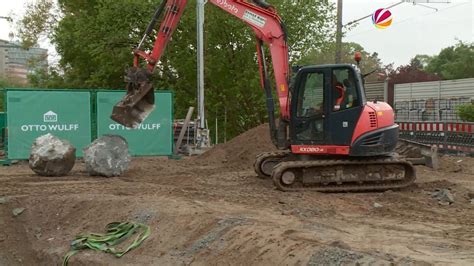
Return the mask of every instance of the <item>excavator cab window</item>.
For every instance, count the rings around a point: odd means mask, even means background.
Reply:
[[[300,80],[298,91],[298,96],[297,115],[299,122],[296,128],[296,135],[299,140],[323,140],[324,132],[323,128],[324,106],[324,94],[325,76],[324,72],[308,72],[303,74]]]
[[[332,79],[334,106],[333,111],[340,111],[349,109],[360,105],[359,99],[356,86],[356,81],[354,76],[354,72],[348,68],[337,68],[332,70]]]
[[[307,73],[302,82],[300,92],[300,98],[298,112],[298,117],[309,117],[320,114],[323,114],[324,92],[324,73],[312,72],[314,73]]]

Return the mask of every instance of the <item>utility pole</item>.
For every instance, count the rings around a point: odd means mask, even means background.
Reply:
[[[197,81],[198,109],[199,125],[197,134],[198,146],[201,147],[210,147],[209,138],[209,133],[206,124],[204,102],[205,102],[204,97],[204,44],[204,7],[207,1],[205,0],[197,0],[197,65]]]
[[[337,22],[336,41],[336,49],[335,62],[336,64],[341,63],[342,43],[342,30],[343,24],[342,26],[343,6],[343,0],[338,0],[337,5]]]

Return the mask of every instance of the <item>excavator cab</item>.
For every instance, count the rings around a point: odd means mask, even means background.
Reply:
[[[329,65],[309,66],[301,68],[296,75],[294,83],[290,122],[290,137],[293,152],[300,152],[294,147],[305,147],[300,151],[305,154],[309,146],[322,154],[345,155],[360,157],[369,156],[384,156],[393,152],[398,140],[398,127],[394,121],[393,111],[387,103],[366,101],[363,84],[363,78],[357,66],[348,64],[338,64],[336,65]]]
[[[358,70],[355,66],[342,64],[340,65],[330,65],[308,66],[300,69],[295,79],[291,111],[291,134],[292,144],[314,144],[337,145],[350,145],[352,136],[357,122],[362,112],[363,107],[365,103],[365,96],[363,90],[361,77]],[[338,134],[331,134],[328,132],[338,132]]]

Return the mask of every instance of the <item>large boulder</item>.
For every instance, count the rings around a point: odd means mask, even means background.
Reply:
[[[90,175],[97,176],[102,176],[109,177],[122,175],[128,169],[131,159],[129,154],[127,141],[123,137],[116,135],[105,135],[97,139],[84,149],[84,161],[86,165],[86,169]]]
[[[68,141],[60,139],[49,133],[39,137],[33,143],[29,159],[29,165],[32,170],[39,175],[44,176],[64,176],[68,174],[74,166],[76,158],[76,148],[71,145]]]

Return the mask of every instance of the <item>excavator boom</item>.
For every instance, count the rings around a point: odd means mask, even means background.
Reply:
[[[126,84],[127,93],[121,101],[113,107],[112,119],[119,123],[128,127],[136,127],[143,121],[154,108],[153,86],[151,80],[152,74],[173,34],[187,4],[187,0],[164,0],[157,9],[146,31],[143,39],[134,51],[134,66],[128,70],[126,77]],[[273,143],[278,144],[277,128],[275,124],[273,96],[264,55],[263,43],[267,43],[272,57],[273,68],[277,87],[276,89],[280,108],[281,121],[289,121],[289,101],[288,97],[289,71],[287,38],[283,22],[271,5],[262,0],[253,0],[253,4],[244,0],[209,0],[208,2],[248,24],[255,32],[261,84],[266,94],[266,101]],[[141,50],[143,41],[152,31],[157,20],[163,13],[163,15],[153,48],[149,53]],[[279,137],[281,146],[287,147],[285,142],[286,136]],[[140,60],[144,60],[147,68],[141,68]],[[279,130],[286,133],[286,128]]]

